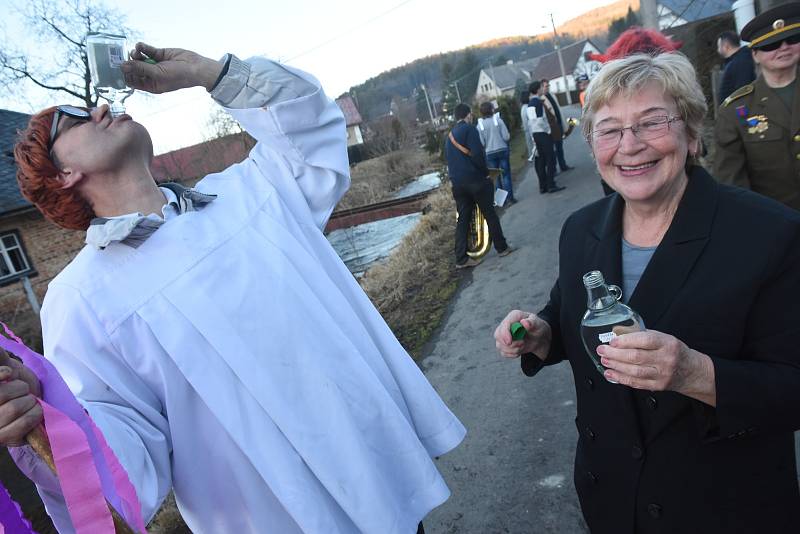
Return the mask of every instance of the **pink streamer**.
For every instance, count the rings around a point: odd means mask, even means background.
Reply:
[[[58,475],[73,525],[79,534],[90,534],[114,532],[113,520],[105,502],[104,495],[133,529],[146,533],[140,505],[135,490],[126,472],[106,442],[102,434],[74,397],[57,371],[47,360],[27,347],[4,323],[0,322],[10,339],[0,336],[0,347],[20,357],[26,366],[36,374],[42,384],[44,401],[40,401],[44,411],[45,421]]]

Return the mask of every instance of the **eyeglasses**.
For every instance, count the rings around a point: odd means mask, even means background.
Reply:
[[[630,130],[634,136],[643,141],[653,140],[664,136],[669,131],[671,123],[684,120],[680,117],[656,116],[647,118],[636,124],[622,128],[613,128],[597,130],[592,131],[591,136],[595,148],[603,150],[617,147],[621,141],[625,130]]]
[[[777,50],[785,42],[790,45],[794,45],[800,43],[800,34],[795,34],[779,41],[761,46],[757,46],[753,47],[755,50],[767,52]]]
[[[91,112],[85,109],[68,105],[63,106],[58,106],[55,111],[50,133],[50,139],[48,148],[48,152],[52,152],[53,145],[59,134],[70,128],[68,127],[59,132],[58,127],[62,115],[83,121],[91,121]]]

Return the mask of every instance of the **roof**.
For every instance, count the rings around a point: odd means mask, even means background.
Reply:
[[[31,115],[0,109],[0,215],[16,210],[32,206],[20,193],[16,179],[16,164],[13,157],[13,148],[17,138],[17,132],[26,128]]]
[[[342,111],[346,120],[346,126],[350,126],[360,124],[363,122],[362,118],[352,97],[348,95],[345,95],[336,99],[336,103]]]
[[[538,80],[545,79],[551,80],[562,76],[561,66],[560,65],[557,52],[555,51],[539,57],[539,62],[534,72],[533,77]],[[565,70],[567,75],[572,74],[583,52],[585,45],[589,40],[585,39],[563,47],[561,51]]]
[[[658,0],[658,4],[668,9],[676,16],[689,22],[702,19],[731,11],[732,7],[733,1],[729,0],[705,0],[701,3],[694,0]]]
[[[503,90],[515,87],[518,80],[522,79],[529,82],[531,73],[536,67],[540,58],[533,58],[524,61],[491,67],[484,68],[483,71],[491,78],[498,89]]]
[[[151,164],[151,171],[156,181],[183,181],[201,178],[209,174],[222,171],[228,167],[243,160],[255,143],[253,139],[246,132],[230,135],[155,156]]]

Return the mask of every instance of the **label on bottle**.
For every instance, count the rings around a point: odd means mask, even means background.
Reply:
[[[604,332],[606,333],[602,333],[598,334],[598,337],[602,344],[603,343],[608,343],[617,336],[614,332]]]
[[[109,63],[112,68],[118,68],[124,61],[124,55],[123,50],[121,45],[115,44],[111,44],[107,47],[109,58]]]

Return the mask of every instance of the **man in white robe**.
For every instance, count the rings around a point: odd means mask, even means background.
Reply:
[[[245,161],[201,180],[193,190],[156,186],[149,169],[153,149],[146,130],[126,116],[112,118],[104,105],[82,118],[73,110],[47,110],[34,117],[29,126],[58,117],[46,147],[58,173],[49,180],[36,180],[31,156],[42,139],[26,131],[16,149],[21,190],[51,221],[74,228],[78,211],[66,209],[67,197],[52,205],[54,193],[87,202],[92,214],[85,249],[50,283],[41,314],[45,353],[104,434],[135,486],[146,519],[151,517],[172,487],[186,524],[196,533],[414,533],[426,513],[446,500],[450,493],[431,459],[456,447],[466,430],[441,401],[321,233],[332,210],[349,185],[345,124],[341,113],[312,76],[259,57],[243,62],[230,54],[218,62],[181,49],[157,49],[140,43],[123,69],[129,86],[157,93],[201,85],[258,141]],[[12,380],[0,385],[0,428],[0,443],[15,446],[42,416]],[[73,531],[58,486],[33,452],[25,446],[10,448],[19,465],[35,481],[60,533]]]

